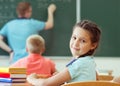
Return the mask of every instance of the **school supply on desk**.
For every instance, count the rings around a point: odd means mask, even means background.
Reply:
[[[12,78],[12,82],[15,83],[22,83],[26,82],[26,78]]]
[[[0,78],[0,82],[12,83],[12,79],[10,78]]]
[[[10,78],[10,73],[2,72],[0,72],[0,78]]]
[[[0,78],[0,82],[11,83],[22,83],[26,82],[26,78]]]
[[[9,73],[9,68],[7,67],[0,67],[0,72]]]
[[[109,81],[113,79],[113,74],[112,76],[113,70],[102,69],[98,69],[97,73],[98,71],[98,75],[97,79],[100,81]]]
[[[19,74],[21,73],[15,74],[5,73],[1,73],[0,71],[0,78],[26,78],[26,74]]]
[[[98,80],[101,81],[111,81],[114,77],[115,76],[109,75],[98,75]]]
[[[26,68],[0,68],[0,86],[25,86],[26,84],[26,76],[27,78],[26,72]]]
[[[25,74],[19,74],[15,73],[17,74],[10,74],[10,78],[26,78],[28,76]]]
[[[26,72],[26,68],[9,68],[10,77],[12,78],[12,82],[17,83],[22,83],[26,82],[26,76],[27,78]]]
[[[26,68],[9,68],[9,73],[14,74],[26,74]]]

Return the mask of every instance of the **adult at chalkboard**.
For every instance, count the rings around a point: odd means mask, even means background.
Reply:
[[[30,3],[28,2],[20,2],[17,7],[16,10],[18,17],[19,18],[10,21],[6,24],[3,27],[0,32],[0,48],[1,48],[10,54],[10,62],[15,62],[21,58],[26,57],[24,56],[28,55],[25,48],[25,44],[26,40],[28,37],[29,36],[33,34],[37,34],[39,30],[40,31],[44,29],[45,30],[52,29],[52,28],[54,25],[54,13],[56,9],[56,6],[53,4],[49,5],[48,10],[48,18],[46,22],[38,20],[36,20],[32,18],[31,19],[32,11],[32,7]],[[7,38],[8,44],[8,45],[5,43],[4,38]]]

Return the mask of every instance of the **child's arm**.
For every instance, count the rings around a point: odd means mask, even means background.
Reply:
[[[70,79],[71,81],[71,77],[69,73],[67,68],[57,74],[51,77],[45,79],[41,78],[37,78],[39,77],[35,74],[32,74],[27,77],[27,81],[33,85],[38,86],[59,86],[65,82],[69,81]]]
[[[57,75],[55,74],[59,73],[57,69],[55,69],[55,72],[51,75]]]
[[[50,77],[48,75],[42,74],[36,74],[36,78],[45,78],[43,79]]]

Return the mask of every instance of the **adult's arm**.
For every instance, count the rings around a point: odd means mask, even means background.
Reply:
[[[5,43],[3,39],[5,38],[1,35],[0,36],[0,48],[1,48],[10,54],[10,60],[9,60],[11,63],[13,56],[13,50]]]
[[[0,48],[1,48],[7,52],[10,53],[12,52],[12,49],[5,43],[3,39],[5,38],[1,35],[0,36]]]
[[[45,24],[45,30],[52,29],[52,28],[54,25],[54,13],[56,9],[56,5],[52,4],[50,4],[48,8],[48,18]]]

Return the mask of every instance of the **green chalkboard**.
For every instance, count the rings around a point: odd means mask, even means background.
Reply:
[[[78,3],[79,2],[80,6],[78,6],[80,9],[80,13],[81,19],[88,19],[93,21],[97,23],[100,27],[102,31],[102,35],[99,48],[98,49],[95,55],[97,56],[110,57],[120,57],[120,41],[119,37],[120,27],[119,23],[120,19],[120,0],[0,0],[0,28],[7,22],[12,19],[16,18],[16,14],[15,9],[17,4],[21,1],[27,1],[31,3],[33,7],[33,13],[32,17],[36,19],[46,21],[47,17],[47,9],[48,5],[52,3],[56,4],[57,8],[57,10],[55,13],[55,25],[53,29],[54,30],[42,31],[38,33],[43,36],[46,42],[46,51],[44,54],[44,55],[49,56],[67,56],[71,55],[69,48],[69,42],[72,30],[73,25],[76,23],[76,6]],[[5,51],[1,50],[0,51],[0,55],[6,55],[7,53]]]
[[[33,18],[40,20],[46,21],[47,19],[47,7],[52,3],[56,4],[57,8],[57,12],[56,10],[54,17],[55,17],[55,22],[53,30],[43,31],[39,32],[39,34],[43,36],[46,42],[46,53],[45,51],[44,55],[49,56],[67,56],[71,55],[70,53],[69,46],[69,42],[73,26],[76,22],[76,0],[0,0],[0,28],[2,28],[4,24],[8,22],[10,20],[17,18],[15,9],[16,9],[17,4],[22,1],[25,1],[30,2],[33,8],[33,12],[32,17]],[[0,50],[0,55],[9,55],[6,52],[1,49]]]
[[[119,36],[120,38],[119,32],[120,34],[120,0],[81,0],[81,19],[89,19],[96,22],[100,27],[102,30],[102,34],[100,46],[98,50],[96,55],[99,56],[104,56],[102,57],[106,56],[111,57],[109,56],[114,57],[120,57],[120,40]]]

